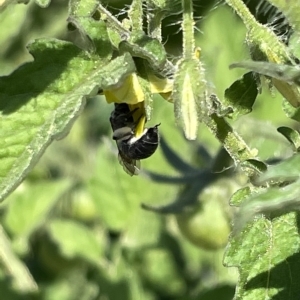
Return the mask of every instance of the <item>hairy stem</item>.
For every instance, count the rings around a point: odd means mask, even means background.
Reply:
[[[209,129],[220,142],[229,154],[236,164],[240,164],[245,161],[251,159],[257,159],[255,151],[251,150],[242,138],[232,128],[223,117],[219,117],[218,115],[214,113],[209,117],[203,119],[203,121]],[[249,178],[250,178],[258,174],[255,167],[253,168],[246,167],[240,166]]]
[[[143,0],[133,0],[129,10],[128,13],[129,19],[130,17],[131,23],[132,29],[131,29],[133,37],[134,37],[136,33],[138,34],[143,31]]]
[[[125,28],[124,27],[120,21],[107,10],[100,4],[99,4],[98,8],[99,10],[102,14],[104,18],[109,23],[110,27],[115,29],[118,32],[122,39],[128,39],[130,35],[130,32]]]
[[[184,59],[188,59],[194,57],[195,46],[194,33],[194,29],[193,8],[193,1],[191,0],[182,0],[183,18],[182,24],[183,34],[183,57]]]

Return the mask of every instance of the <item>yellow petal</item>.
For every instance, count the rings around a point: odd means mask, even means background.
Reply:
[[[150,83],[151,92],[154,94],[157,93],[167,93],[172,91],[173,87],[173,79],[165,78],[160,78],[152,74],[149,74],[148,79]]]
[[[143,113],[139,120],[135,129],[135,137],[139,137],[143,134],[145,126],[146,121],[146,117]]]
[[[111,102],[120,103],[134,104],[145,101],[144,100],[144,94],[139,82],[137,76],[134,72],[134,74],[129,75],[125,80],[121,87],[113,89],[103,91],[104,94],[108,103],[113,103]]]
[[[172,92],[167,92],[169,93],[160,93],[160,94],[163,98],[169,102],[173,103],[173,100],[171,96],[172,96]]]
[[[136,125],[135,130],[135,137],[140,137],[143,133],[145,127],[146,119],[145,113],[144,102],[141,102],[133,105],[129,105],[130,112],[135,110],[135,112],[133,114],[133,118]]]

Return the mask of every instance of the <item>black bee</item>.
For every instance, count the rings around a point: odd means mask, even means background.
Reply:
[[[140,169],[140,160],[150,157],[157,149],[159,142],[158,128],[159,124],[149,128],[145,128],[144,131],[140,137],[135,137],[135,129],[137,124],[134,120],[133,115],[137,109],[130,111],[129,107],[125,102],[120,104],[115,104],[115,110],[111,113],[110,120],[111,126],[113,130],[113,139],[116,141],[119,152],[119,160],[124,169],[130,176],[138,174]]]

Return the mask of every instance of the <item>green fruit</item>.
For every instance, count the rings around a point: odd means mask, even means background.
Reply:
[[[89,194],[84,190],[80,189],[75,191],[72,195],[71,203],[69,209],[69,215],[73,217],[75,219],[85,222],[90,222],[94,221],[98,217],[95,205],[93,200]]]
[[[216,250],[222,248],[227,242],[230,231],[230,226],[228,218],[221,203],[217,200],[211,197],[211,198],[204,201],[201,200],[191,211],[184,212],[176,216],[177,223],[180,230],[184,237],[194,245],[200,248],[208,250]]]

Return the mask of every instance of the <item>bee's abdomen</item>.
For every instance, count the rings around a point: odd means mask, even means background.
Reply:
[[[155,152],[158,146],[159,142],[159,137],[157,125],[148,129],[146,133],[139,139],[133,143],[131,144],[127,142],[123,143],[122,142],[121,151],[123,151],[130,158],[135,160],[148,158],[149,157]]]

